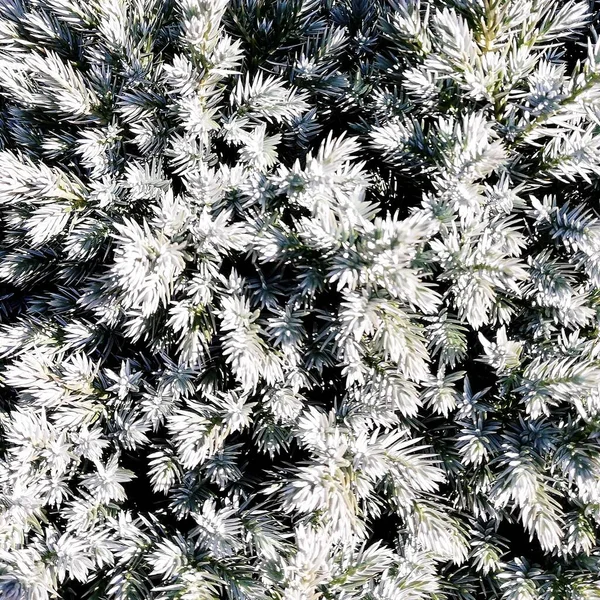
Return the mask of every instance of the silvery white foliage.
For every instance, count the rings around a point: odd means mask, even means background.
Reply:
[[[0,598],[36,600],[89,597],[122,600],[426,600],[479,598],[589,600],[599,597],[600,371],[597,323],[600,274],[600,226],[594,201],[599,173],[600,46],[596,3],[579,0],[288,0],[276,3],[257,0],[0,0],[0,440]]]

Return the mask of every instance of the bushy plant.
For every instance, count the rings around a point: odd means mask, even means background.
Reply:
[[[0,0],[0,600],[196,600],[424,600],[428,599],[589,600],[600,599],[600,208],[600,50],[597,5],[591,0]]]

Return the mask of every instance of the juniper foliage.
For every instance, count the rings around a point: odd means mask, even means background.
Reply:
[[[102,600],[403,600],[500,598],[504,600],[598,600],[600,596],[600,206],[600,46],[597,5],[588,0],[0,0],[0,599],[13,600],[81,599]]]

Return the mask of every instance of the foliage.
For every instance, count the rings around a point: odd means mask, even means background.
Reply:
[[[10,600],[80,599],[133,600],[424,600],[492,598],[507,600],[592,600],[600,598],[600,207],[600,48],[597,5],[588,0],[0,0],[0,598]]]

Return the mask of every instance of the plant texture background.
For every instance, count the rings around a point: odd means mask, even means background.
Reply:
[[[0,0],[0,600],[422,600],[498,598],[505,600],[598,600],[600,596],[600,46],[595,2],[545,0]]]

